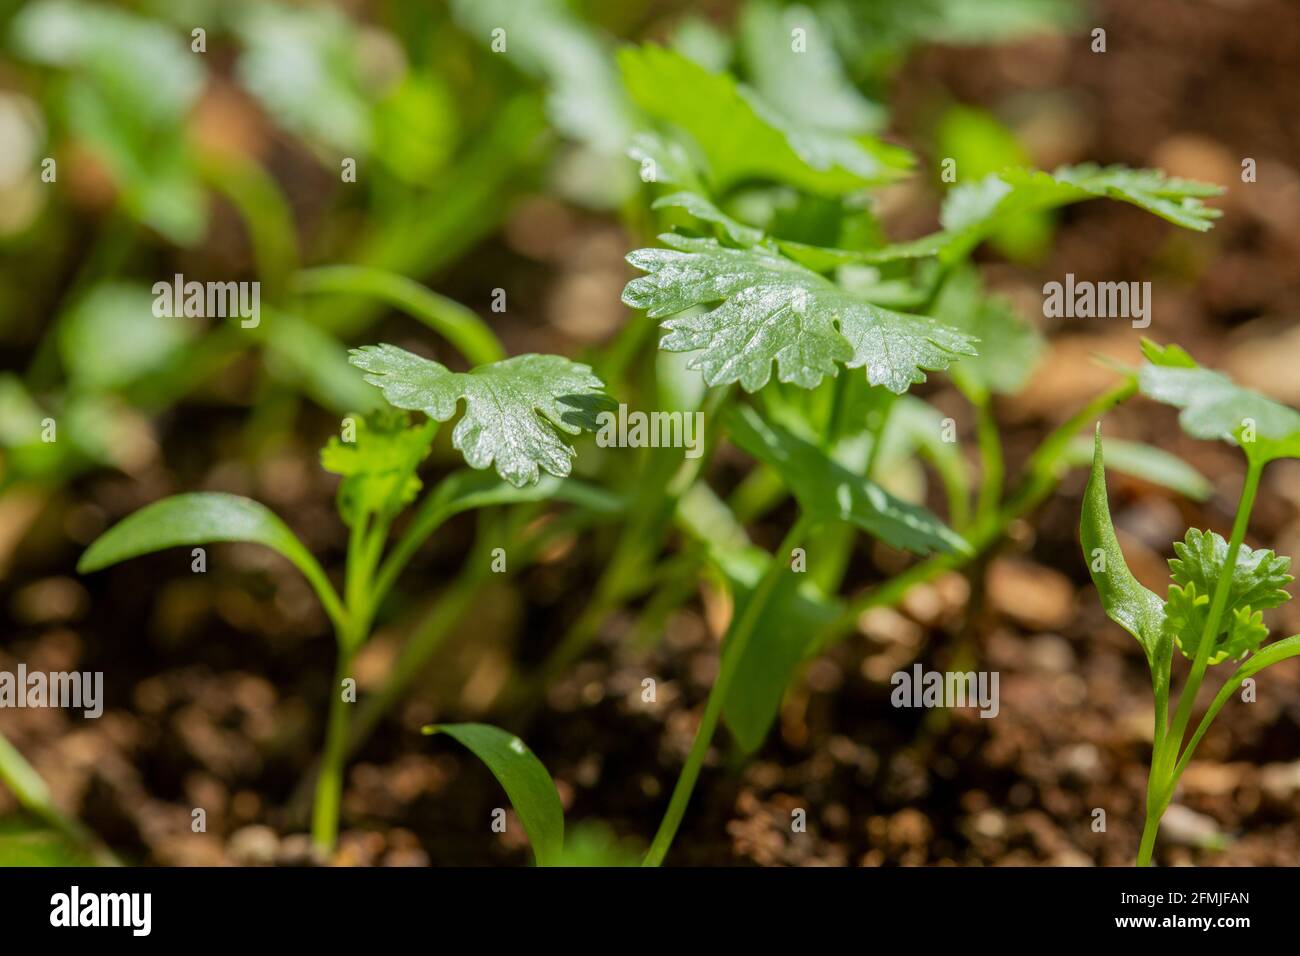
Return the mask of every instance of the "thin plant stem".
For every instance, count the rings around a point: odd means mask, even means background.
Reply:
[[[313,806],[311,831],[313,844],[320,854],[327,856],[333,852],[337,840],[344,769],[348,746],[349,722],[348,703],[343,699],[342,682],[349,676],[354,650],[345,644],[340,647],[334,682],[332,686],[325,746],[317,779]]]
[[[1171,800],[1179,779],[1201,737],[1226,700],[1233,684],[1230,680],[1219,693],[1185,748],[1183,741],[1208,664],[1213,642],[1227,606],[1233,574],[1259,486],[1263,462],[1248,457],[1247,471],[1229,539],[1223,571],[1216,582],[1206,620],[1188,678],[1181,692],[1174,718],[1163,737],[1158,733],[1153,745],[1152,764],[1148,780],[1146,820],[1136,863],[1143,867],[1150,865],[1161,820]],[[1172,667],[1172,656],[1166,665]]]
[[[981,468],[981,475],[975,514],[977,522],[995,514],[1002,499],[1005,467],[997,422],[992,412],[991,399],[985,398],[976,404],[977,416],[977,439]]]
[[[1188,724],[1197,694],[1205,674],[1213,641],[1226,606],[1238,554],[1242,545],[1257,492],[1263,464],[1252,459],[1248,463],[1246,475],[1229,541],[1224,564],[1224,572],[1217,581],[1201,638],[1188,680],[1182,691],[1163,755],[1164,765],[1171,767],[1176,764],[1184,733]]]
[[[663,819],[643,862],[643,866],[659,866],[669,850],[677,832],[703,765],[725,702],[741,660],[758,622],[783,573],[789,570],[784,557],[801,543],[810,525],[809,518],[801,515],[787,533],[724,642],[718,676],[710,692],[703,715],[690,751],[676,784]]]

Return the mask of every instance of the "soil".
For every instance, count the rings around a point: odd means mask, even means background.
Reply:
[[[1102,615],[1078,549],[1077,526],[1083,477],[1078,471],[980,572],[913,591],[900,609],[872,612],[855,635],[807,667],[761,752],[743,763],[720,734],[668,862],[678,865],[1131,864],[1139,840],[1152,719],[1150,683],[1138,645]],[[72,569],[83,545],[114,520],[174,489],[221,489],[259,497],[285,518],[329,568],[340,568],[345,539],[333,513],[333,482],[315,466],[315,451],[334,423],[318,415],[256,460],[240,444],[248,409],[197,400],[175,409],[158,427],[164,458],[130,476],[95,473],[45,503],[21,544],[0,555],[0,665],[105,671],[107,711],[97,722],[51,710],[0,712],[0,730],[34,763],[60,800],[131,861],[164,865],[306,863],[310,855],[293,794],[319,748],[334,659],[333,638],[305,583],[283,562],[253,547],[221,547],[205,575],[186,574],[189,555],[168,551],[81,579]],[[1300,129],[1296,122],[1300,8],[1287,0],[1110,0],[1097,5],[1109,50],[1091,53],[1086,34],[995,49],[925,49],[894,84],[895,115],[924,117],[945,95],[998,110],[1034,144],[1039,166],[1090,159],[1165,167],[1169,172],[1229,184],[1222,220],[1208,236],[1185,234],[1134,208],[1100,201],[1066,209],[1047,261],[1011,267],[987,255],[987,279],[1039,315],[1041,283],[1064,276],[1154,282],[1153,338],[1172,341],[1288,402],[1300,402],[1300,334],[1293,319],[1300,292]],[[406,700],[364,746],[347,773],[339,864],[524,864],[529,858],[519,825],[495,835],[487,821],[505,798],[490,774],[451,742],[418,734],[430,718],[503,720],[495,702],[517,667],[536,666],[581,608],[603,557],[596,549],[561,549],[484,600]],[[654,833],[717,669],[717,609],[696,598],[672,618],[657,649],[639,652],[624,641],[630,617],[612,618],[593,652],[555,686],[531,720],[511,725],[546,762],[560,788],[570,826],[596,819],[643,843]],[[1245,865],[1300,863],[1300,662],[1290,661],[1260,675],[1255,703],[1234,702],[1203,743],[1162,828],[1158,862]],[[530,327],[508,330],[531,347],[569,348],[621,321],[617,300],[627,239],[609,224],[533,202],[478,253],[534,282],[560,313],[594,301],[595,328]],[[1162,591],[1169,545],[1188,525],[1227,531],[1243,472],[1234,450],[1184,438],[1168,410],[1135,402],[1107,417],[1107,435],[1151,441],[1197,465],[1216,487],[1204,506],[1137,480],[1111,477],[1111,498],[1125,549],[1143,582]],[[1042,434],[1112,380],[1095,353],[1135,361],[1139,331],[1115,320],[1052,324],[1052,350],[1027,393],[1001,405],[1012,475]],[[888,675],[916,664],[942,670],[961,646],[1000,677],[1000,716],[894,709]],[[1300,551],[1300,467],[1290,462],[1267,472],[1248,540],[1290,555]],[[460,519],[411,568],[406,595],[413,614],[455,575],[475,529]],[[527,237],[541,217],[585,253],[565,272],[529,257]],[[376,685],[399,626],[380,632],[357,666],[362,693]],[[879,579],[866,543],[854,567],[853,590]],[[934,209],[888,223],[896,233],[932,229]],[[1276,635],[1300,632],[1300,611],[1281,609],[1270,621]],[[643,677],[657,678],[657,704],[640,703]],[[207,833],[191,832],[192,808],[206,809]],[[1242,159],[1256,159],[1257,182],[1241,182]],[[775,519],[755,535],[771,544],[782,532]],[[806,833],[791,833],[792,813],[806,810]],[[951,402],[937,381],[926,394]]]

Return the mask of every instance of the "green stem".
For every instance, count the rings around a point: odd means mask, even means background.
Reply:
[[[678,500],[698,477],[711,459],[720,439],[722,410],[730,394],[730,385],[709,390],[702,409],[707,427],[704,447],[699,458],[683,460],[671,475],[665,473],[675,465],[673,458],[658,450],[647,475],[642,476],[642,492],[594,589],[592,597],[556,647],[543,663],[537,678],[522,696],[529,705],[555,678],[581,657],[599,634],[602,624],[620,605],[645,585],[647,560],[659,547]]]
[[[312,838],[314,846],[321,855],[327,857],[333,852],[337,839],[345,760],[347,755],[349,732],[348,702],[343,699],[342,682],[349,676],[354,649],[345,642],[341,642],[334,682],[332,686],[325,747],[317,780],[312,815]]]
[[[977,403],[977,439],[981,468],[981,476],[976,508],[976,521],[986,520],[995,513],[1002,499],[1004,479],[1004,462],[997,422],[992,412],[991,401],[986,399]]]
[[[1141,839],[1137,861],[1137,866],[1145,867],[1150,865],[1160,821],[1163,811],[1153,813],[1149,807],[1147,814]]]
[[[1227,602],[1238,554],[1244,539],[1260,480],[1263,464],[1250,458],[1229,541],[1222,573],[1216,583],[1210,607],[1188,680],[1180,695],[1178,707],[1161,758],[1163,767],[1171,771],[1177,761],[1183,738],[1195,704],[1195,700],[1207,668],[1210,654]]]
[[[343,681],[349,677],[354,657],[367,635],[374,606],[370,599],[370,583],[372,571],[372,551],[367,530],[370,525],[370,514],[357,516],[350,530],[344,593],[346,614],[336,632],[338,643],[338,656],[334,681],[330,691],[330,701],[324,750],[316,783],[312,814],[312,842],[318,853],[327,859],[337,843],[340,808],[350,732],[349,701],[344,700]],[[383,526],[381,521],[375,530],[382,534]]]
[[[412,316],[446,339],[474,366],[496,362],[506,357],[505,350],[489,326],[472,311],[454,300],[440,295],[404,276],[369,266],[336,265],[299,271],[292,278],[294,291],[306,294],[350,294],[378,299]]]
[[[1188,678],[1180,694],[1176,715],[1161,739],[1158,720],[1148,785],[1147,816],[1137,858],[1138,867],[1150,864],[1161,819],[1171,800],[1179,779],[1200,740],[1236,685],[1231,679],[1219,692],[1184,749],[1183,741],[1198,693],[1205,676],[1213,643],[1226,608],[1238,554],[1243,543],[1261,477],[1263,463],[1249,458],[1247,471],[1231,532],[1222,573],[1216,582],[1210,607]]]
[[[934,556],[879,584],[867,589],[849,600],[840,615],[830,624],[821,641],[821,646],[828,646],[852,630],[862,612],[874,607],[894,605],[913,586],[933,580],[947,571],[960,568],[995,544],[1011,524],[1036,508],[1059,483],[1062,472],[1063,451],[1078,432],[1112,407],[1128,399],[1136,392],[1136,380],[1131,380],[1097,397],[1055,430],[1042,442],[1031,458],[1021,483],[1000,509],[984,521],[977,521],[965,535],[973,550],[968,554],[942,554]]]
[[[732,683],[748,643],[781,576],[788,568],[785,558],[802,540],[810,524],[809,519],[801,514],[788,532],[724,642],[718,676],[711,690],[692,746],[676,784],[664,817],[643,862],[643,866],[659,866],[670,848],[684,814],[700,772]]]

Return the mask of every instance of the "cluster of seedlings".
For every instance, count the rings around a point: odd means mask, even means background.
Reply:
[[[1127,570],[1108,516],[1099,432],[1079,534],[1106,612],[1139,639],[1151,668],[1157,706],[1141,864],[1150,861],[1158,824],[1199,741],[1241,681],[1300,650],[1300,636],[1266,645],[1261,612],[1286,600],[1287,560],[1243,544],[1261,468],[1275,458],[1300,455],[1300,414],[1238,387],[1176,348],[1147,345],[1142,369],[1128,370],[1043,439],[1014,483],[1007,477],[994,399],[1023,389],[1045,347],[1039,330],[984,286],[971,255],[986,242],[1011,250],[1029,233],[1050,235],[1052,210],[1097,198],[1131,204],[1190,231],[1210,229],[1218,187],[1139,169],[1088,164],[1034,171],[975,115],[980,150],[945,193],[938,231],[903,243],[886,240],[869,197],[913,173],[916,157],[879,137],[884,112],[860,92],[830,39],[839,21],[806,8],[747,3],[735,40],[696,25],[671,46],[625,46],[612,61],[582,25],[557,6],[465,1],[451,6],[468,34],[549,83],[552,123],[584,148],[609,147],[573,106],[582,86],[544,37],[580,44],[606,72],[596,130],[616,122],[619,175],[634,177],[625,224],[646,243],[626,257],[637,271],[621,298],[634,312],[621,335],[584,364],[557,355],[506,355],[490,328],[471,312],[388,270],[347,266],[298,270],[282,223],[256,210],[273,188],[257,170],[210,172],[209,180],[251,216],[270,292],[257,347],[321,373],[304,381],[349,403],[341,432],[320,451],[320,467],[338,476],[337,515],[349,533],[345,567],[333,577],[273,511],[249,498],[217,493],[185,493],[150,504],[107,531],[84,552],[78,570],[87,574],[153,551],[231,541],[261,543],[293,563],[313,588],[337,636],[336,671],[314,785],[311,837],[324,860],[336,844],[347,760],[480,595],[499,550],[515,573],[559,537],[606,525],[613,533],[584,539],[608,548],[584,609],[517,697],[522,711],[587,652],[613,614],[628,610],[635,634],[655,636],[704,579],[722,583],[734,603],[717,673],[690,750],[643,863],[666,860],[721,722],[744,754],[761,747],[803,663],[852,635],[864,610],[897,604],[911,588],[988,557],[1088,456],[1079,441],[1108,410],[1138,394],[1178,406],[1190,434],[1238,443],[1248,457],[1245,487],[1230,539],[1193,529],[1176,546],[1167,598],[1144,589]],[[463,570],[405,645],[384,688],[355,704],[352,665],[400,583],[415,554],[454,515],[480,510],[480,534]],[[564,811],[544,765],[513,732],[482,724],[439,724],[426,730],[454,737],[490,767],[512,800],[541,866],[563,860]],[[346,349],[303,318],[307,299],[385,302],[420,319],[466,360],[463,373],[388,343]],[[706,432],[696,455],[661,446],[600,451],[590,437],[617,402],[634,408],[704,416]],[[1106,442],[1114,466],[1198,495],[1206,492],[1186,465],[1147,445]],[[954,441],[952,419],[909,391],[932,371],[945,373],[969,406],[978,468]],[[847,588],[849,562],[864,537],[917,556],[904,570],[861,591]],[[752,458],[753,470],[725,496],[711,482],[710,463],[725,442]],[[468,464],[424,488],[437,431],[455,418],[450,441]],[[1236,668],[1190,737],[1193,702],[1209,665],[1231,660]],[[752,541],[747,529],[793,502],[795,517],[772,552]],[[1168,715],[1174,647],[1193,662],[1174,715]],[[925,508],[923,464],[938,478],[946,517]],[[662,320],[658,350],[641,348],[654,320]],[[21,758],[0,752],[0,773],[15,774]],[[292,352],[291,338],[321,346],[310,356]],[[220,346],[239,333],[232,326],[209,334]],[[331,331],[364,342],[344,320]]]

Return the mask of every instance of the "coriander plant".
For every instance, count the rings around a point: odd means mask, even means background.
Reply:
[[[627,261],[644,274],[627,284],[622,301],[663,323],[655,374],[669,407],[703,407],[710,427],[705,460],[724,436],[758,464],[726,501],[709,487],[706,461],[681,463],[652,458],[595,595],[543,671],[544,681],[580,656],[612,609],[650,589],[637,632],[652,635],[700,574],[720,574],[737,604],[723,644],[722,661],[694,743],[646,862],[660,864],[668,851],[720,719],[745,753],[758,749],[774,719],[785,689],[803,662],[851,633],[863,609],[898,602],[910,587],[967,564],[996,547],[1011,524],[1037,507],[1080,456],[1076,436],[1101,413],[1132,396],[1138,385],[1128,379],[1089,402],[1044,440],[1009,493],[993,398],[1023,388],[1042,349],[1041,334],[1002,300],[986,293],[970,258],[975,249],[1030,216],[1098,197],[1124,201],[1190,230],[1206,231],[1219,213],[1202,201],[1222,190],[1153,171],[1082,164],[1046,173],[1011,164],[955,183],[943,200],[939,230],[919,239],[890,243],[871,214],[870,192],[908,176],[916,160],[908,151],[878,139],[865,121],[840,125],[784,110],[770,71],[800,82],[787,50],[742,27],[739,58],[753,86],[682,52],[651,45],[623,49],[618,58],[630,99],[642,112],[643,128],[628,149],[655,198],[659,247],[633,250]],[[933,371],[947,374],[973,411],[979,466],[976,482],[938,411],[908,391]],[[858,530],[924,559],[855,596],[840,597]],[[902,499],[886,487],[918,459],[931,463],[945,489],[947,523],[925,510],[914,486]],[[1147,446],[1127,445],[1125,467],[1205,493],[1205,481],[1176,459]],[[744,527],[793,497],[800,515],[774,552],[753,545]],[[675,526],[686,539],[684,558],[662,580],[654,571],[667,528]],[[845,80],[835,89],[849,99],[858,94]]]
[[[1148,661],[1155,699],[1154,736],[1146,799],[1146,816],[1136,864],[1150,865],[1161,819],[1174,795],[1179,780],[1208,729],[1242,683],[1269,666],[1300,654],[1300,635],[1264,644],[1270,633],[1262,613],[1289,601],[1290,559],[1244,543],[1263,468],[1274,459],[1300,457],[1300,413],[1235,384],[1224,375],[1201,367],[1179,346],[1162,347],[1148,340],[1142,345],[1146,360],[1137,377],[1143,395],[1180,408],[1179,422],[1189,434],[1200,439],[1221,440],[1240,447],[1246,458],[1245,478],[1228,539],[1212,531],[1189,529],[1182,541],[1174,542],[1170,585],[1164,599],[1139,583],[1127,566],[1111,521],[1105,482],[1103,444],[1098,425],[1091,473],[1084,499],[1079,533],[1085,557],[1106,614],[1138,640]],[[1197,696],[1210,666],[1226,662],[1234,666],[1193,732],[1187,736]],[[1170,706],[1175,648],[1192,663],[1171,717]]]
[[[333,626],[338,650],[323,752],[315,787],[311,828],[314,845],[324,855],[333,849],[337,835],[344,768],[350,741],[351,667],[389,591],[417,549],[449,518],[463,511],[501,504],[546,500],[571,501],[596,510],[612,508],[609,498],[597,490],[568,478],[574,451],[565,438],[594,427],[590,410],[603,400],[602,382],[584,365],[551,355],[520,355],[458,373],[395,346],[379,345],[352,350],[351,360],[392,406],[345,422],[342,437],[333,437],[321,452],[321,467],[340,476],[337,511],[350,532],[341,594],[316,559],[280,518],[255,500],[223,493],[183,493],[151,504],[120,522],[91,544],[77,566],[83,574],[141,555],[172,547],[234,541],[258,543],[285,556],[308,580]],[[555,789],[544,769],[516,736],[486,725],[464,724],[425,728],[452,736],[473,751],[503,781],[532,837],[538,862],[550,862],[562,843],[563,824]],[[451,438],[472,469],[453,472],[416,501],[423,484],[416,471],[428,454],[438,426],[454,416],[462,402],[465,407]],[[404,530],[392,541],[395,521],[410,504],[415,506]],[[424,420],[412,422],[407,409],[424,412]]]

